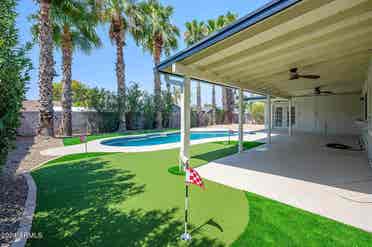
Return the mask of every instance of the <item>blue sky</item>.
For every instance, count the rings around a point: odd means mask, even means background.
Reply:
[[[108,26],[100,26],[98,31],[103,43],[103,47],[95,50],[89,55],[78,52],[74,53],[73,68],[72,67],[73,79],[81,81],[92,87],[97,86],[116,91],[115,64],[115,49],[108,37]],[[216,17],[229,11],[237,13],[240,17],[256,9],[269,2],[271,0],[236,0],[232,1],[226,0],[162,0],[162,4],[174,6],[175,12],[172,20],[179,28],[182,34],[179,41],[179,50],[185,48],[182,36],[185,30],[184,23],[193,19],[204,20]],[[150,92],[153,92],[153,76],[152,72],[153,64],[152,57],[141,48],[136,46],[130,36],[127,40],[127,45],[125,49],[126,73],[127,83],[134,81],[139,83],[142,88]],[[21,43],[32,40],[30,30],[31,24],[27,18],[30,14],[37,12],[38,6],[34,0],[20,0],[16,10],[19,14],[17,21],[17,26],[19,30]],[[32,60],[34,68],[31,74],[31,80],[28,86],[27,99],[38,99],[38,61],[39,49],[36,44],[29,55]],[[203,104],[211,102],[211,93],[210,86],[206,84],[202,86],[202,96]],[[57,49],[55,52],[56,70],[59,75],[61,74],[61,57],[60,53]],[[193,101],[195,101],[195,85],[193,85],[192,91]],[[221,91],[217,88],[217,98],[220,98]],[[60,81],[62,76],[57,76],[53,81]],[[218,100],[219,105],[221,100]]]

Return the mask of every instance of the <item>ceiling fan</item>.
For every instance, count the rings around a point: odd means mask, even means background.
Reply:
[[[290,74],[290,76],[289,80],[293,80],[301,78],[310,79],[318,79],[321,77],[318,75],[309,74],[305,75],[302,75],[298,73],[298,68],[293,68],[289,70]]]
[[[326,95],[335,94],[331,91],[322,91],[320,86],[316,87],[314,89],[314,95]]]
[[[296,96],[301,97],[306,97],[323,96],[330,95],[334,95],[337,94],[331,91],[326,90],[322,90],[320,89],[327,86],[318,86],[314,88],[311,93],[307,94],[301,94]]]

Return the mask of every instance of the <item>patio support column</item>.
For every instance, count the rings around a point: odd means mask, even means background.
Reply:
[[[243,150],[243,134],[244,136],[243,127],[244,117],[243,100],[243,92],[242,88],[239,88],[239,124],[238,128],[239,134],[239,140],[238,151],[240,154]]]
[[[272,111],[271,100],[271,96],[269,95],[267,95],[267,101],[266,103],[268,107],[267,106],[268,112],[268,117],[269,115],[268,121],[267,136],[267,140],[268,144],[271,144],[271,136],[272,120]]]
[[[272,101],[270,99],[270,114],[269,112],[270,116],[270,124],[272,130],[274,127],[274,105]]]
[[[292,99],[291,97],[288,101],[288,127],[289,136],[292,136],[292,120],[291,122],[292,116],[292,111],[291,113],[292,105]]]
[[[186,161],[183,159],[189,159],[189,155],[190,135],[190,78],[186,76],[184,78],[181,96],[181,120],[180,128],[181,139],[180,154],[180,158],[182,161]]]

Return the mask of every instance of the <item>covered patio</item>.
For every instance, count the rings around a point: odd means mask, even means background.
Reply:
[[[372,113],[371,101],[372,79],[372,0],[275,0],[190,47],[161,62],[156,69],[170,77],[182,77],[181,112],[181,141],[180,158],[189,158],[190,110],[190,80],[197,80],[235,88],[239,93],[239,154],[212,163],[200,168],[202,175],[209,179],[238,188],[254,192],[372,232],[372,219],[370,215],[372,208],[372,170],[369,166],[372,147],[370,126]],[[253,92],[266,96],[266,121],[267,145],[247,152],[243,152],[243,91]],[[358,151],[332,150],[325,147],[328,142],[338,142],[357,147],[360,140],[366,152]],[[272,128],[275,124],[283,122],[283,109],[287,109],[287,130],[272,138]]]
[[[204,178],[239,189],[248,191],[327,217],[367,230],[372,232],[372,174],[372,170],[366,164],[368,159],[359,151],[328,149],[325,144],[332,142],[340,142],[355,146],[358,140],[352,136],[346,137],[337,136],[327,137],[313,134],[297,133],[290,138],[284,133],[277,132],[271,143],[236,155],[217,160],[197,169]]]

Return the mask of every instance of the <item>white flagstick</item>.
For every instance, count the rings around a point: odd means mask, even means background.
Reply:
[[[184,159],[182,159],[183,165],[184,163],[185,177],[185,211],[184,232],[181,236],[181,239],[185,241],[189,241],[191,240],[191,236],[188,232],[188,220],[189,202],[189,183],[188,179],[189,173],[188,175],[189,162],[188,160],[184,161]]]

